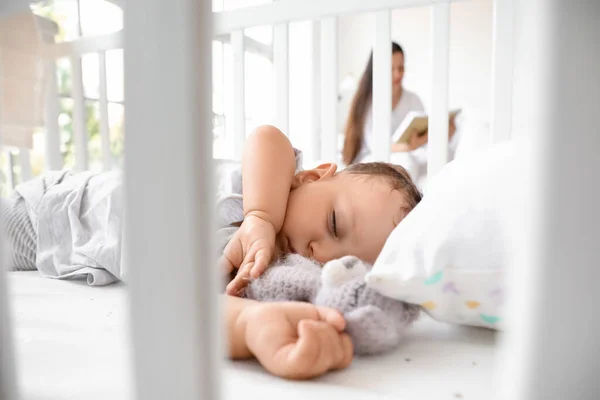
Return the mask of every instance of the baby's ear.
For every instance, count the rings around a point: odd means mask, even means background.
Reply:
[[[296,174],[292,182],[292,190],[306,183],[313,182],[324,178],[333,176],[337,169],[337,165],[334,163],[325,163],[327,164],[322,164],[317,167],[316,168],[302,171]]]
[[[333,260],[325,264],[322,271],[322,281],[325,286],[339,286],[351,280],[365,276],[367,272],[367,265],[355,256],[346,256],[339,259]]]

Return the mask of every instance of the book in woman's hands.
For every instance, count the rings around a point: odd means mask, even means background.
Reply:
[[[421,112],[411,111],[406,116],[402,122],[392,135],[392,143],[408,143],[414,131],[419,137],[428,132],[428,114]],[[459,109],[449,111],[448,122],[451,123],[452,121],[461,110]]]

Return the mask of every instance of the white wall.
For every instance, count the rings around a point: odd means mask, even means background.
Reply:
[[[471,109],[484,121],[489,122],[491,86],[492,28],[493,5],[492,0],[455,2],[451,7],[449,102],[451,108],[459,107]],[[401,44],[405,52],[405,71],[404,86],[419,95],[428,109],[430,101],[430,39],[430,7],[425,7],[394,10],[392,14],[392,39]],[[360,15],[344,16],[339,19],[339,59],[338,74],[340,82],[349,75],[359,80],[368,59],[374,38],[374,14],[362,14]],[[344,100],[340,108],[341,129],[345,122],[350,93]]]

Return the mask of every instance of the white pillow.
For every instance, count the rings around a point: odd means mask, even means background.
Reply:
[[[509,261],[508,244],[510,240],[511,218],[517,216],[522,192],[524,161],[520,151],[524,144],[512,141],[487,148],[476,154],[451,162],[430,181],[423,200],[393,231],[366,279],[368,285],[384,295],[415,304],[419,304],[434,318],[441,321],[500,329],[504,328],[502,306],[505,289],[502,276]]]

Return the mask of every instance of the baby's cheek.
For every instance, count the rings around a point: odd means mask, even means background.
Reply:
[[[374,236],[371,240],[369,244],[369,248],[365,252],[365,256],[361,258],[363,260],[371,264],[374,264],[377,258],[382,250],[389,235],[389,232],[385,232],[376,237]]]

